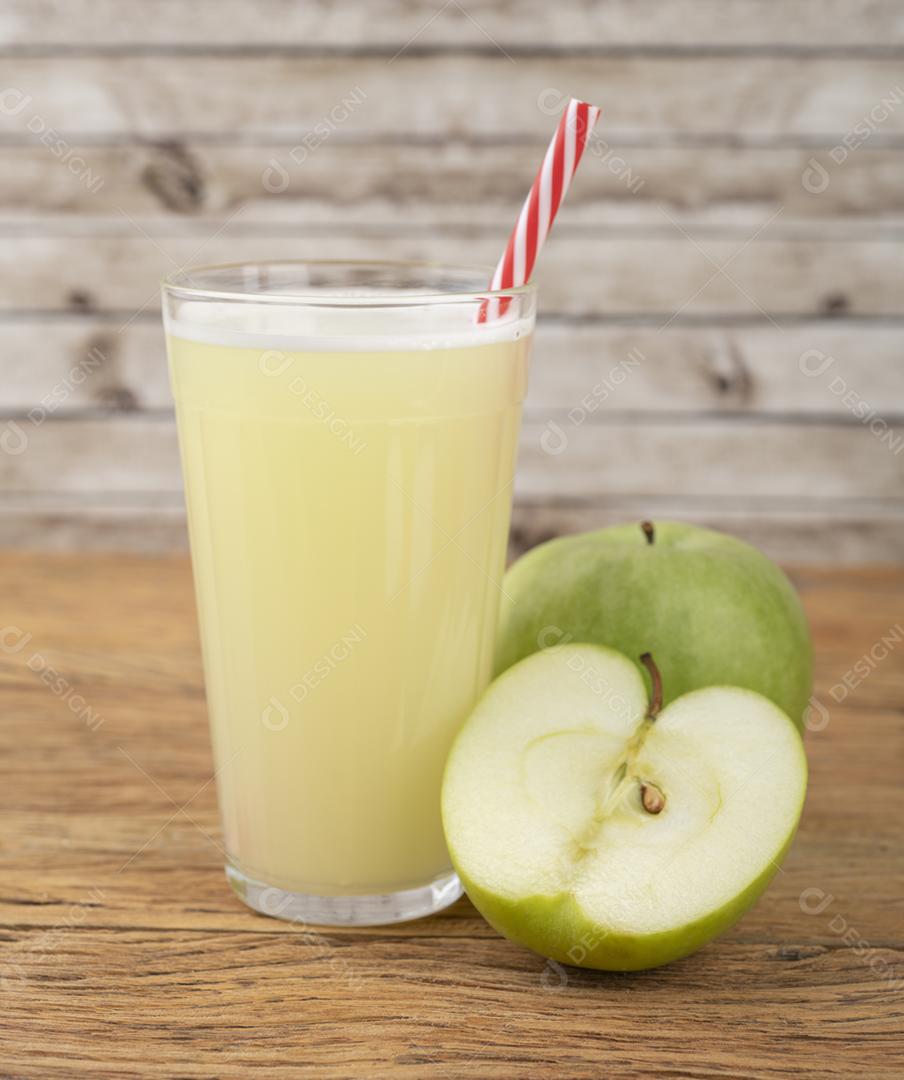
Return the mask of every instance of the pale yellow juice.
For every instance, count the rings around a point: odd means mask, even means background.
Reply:
[[[244,311],[240,330],[216,328],[209,307],[188,303],[169,325],[168,347],[180,437],[221,813],[229,861],[247,877],[289,891],[323,896],[380,894],[421,887],[451,871],[438,812],[441,775],[451,740],[488,681],[508,532],[512,479],[530,339],[530,323],[479,332],[459,313],[438,327],[424,308],[406,315],[396,335],[377,314],[355,313],[354,336],[342,336],[344,312],[321,312],[312,325],[295,327],[290,313]],[[376,319],[373,336],[362,333],[362,319]]]

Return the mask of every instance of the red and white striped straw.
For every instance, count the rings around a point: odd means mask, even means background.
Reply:
[[[501,258],[492,277],[489,288],[494,291],[523,285],[529,281],[537,258],[580,161],[590,134],[600,114],[600,109],[585,102],[572,98],[566,107]],[[478,322],[505,312],[509,302],[506,297],[501,300],[482,304],[478,314]]]

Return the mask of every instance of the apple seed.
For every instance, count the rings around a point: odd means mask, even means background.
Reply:
[[[649,782],[641,782],[641,801],[644,809],[649,813],[655,815],[659,814],[665,808],[665,797],[662,791],[656,786]]]

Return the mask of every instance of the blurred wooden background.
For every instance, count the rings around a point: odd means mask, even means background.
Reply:
[[[344,4],[326,0],[0,0],[0,364],[0,545],[169,551],[186,546],[177,455],[159,320],[157,279],[183,263],[290,257],[419,257],[494,262],[567,94],[602,105],[599,137],[582,167],[539,271],[542,317],[521,452],[514,535],[519,547],[553,534],[623,519],[676,516],[728,528],[787,561],[900,561],[904,544],[904,4],[887,0],[528,0],[397,0]]]

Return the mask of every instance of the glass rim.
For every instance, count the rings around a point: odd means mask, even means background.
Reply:
[[[160,279],[163,293],[176,298],[241,302],[350,307],[389,307],[436,303],[477,303],[498,298],[530,297],[536,294],[537,286],[532,282],[503,289],[456,290],[408,291],[401,289],[392,293],[368,295],[346,295],[320,292],[313,287],[300,286],[298,291],[272,293],[195,285],[190,278],[215,271],[235,271],[250,268],[287,267],[293,266],[332,269],[395,269],[413,271],[445,271],[481,275],[490,280],[494,271],[492,266],[424,260],[309,259],[279,259],[205,264],[181,268]]]

